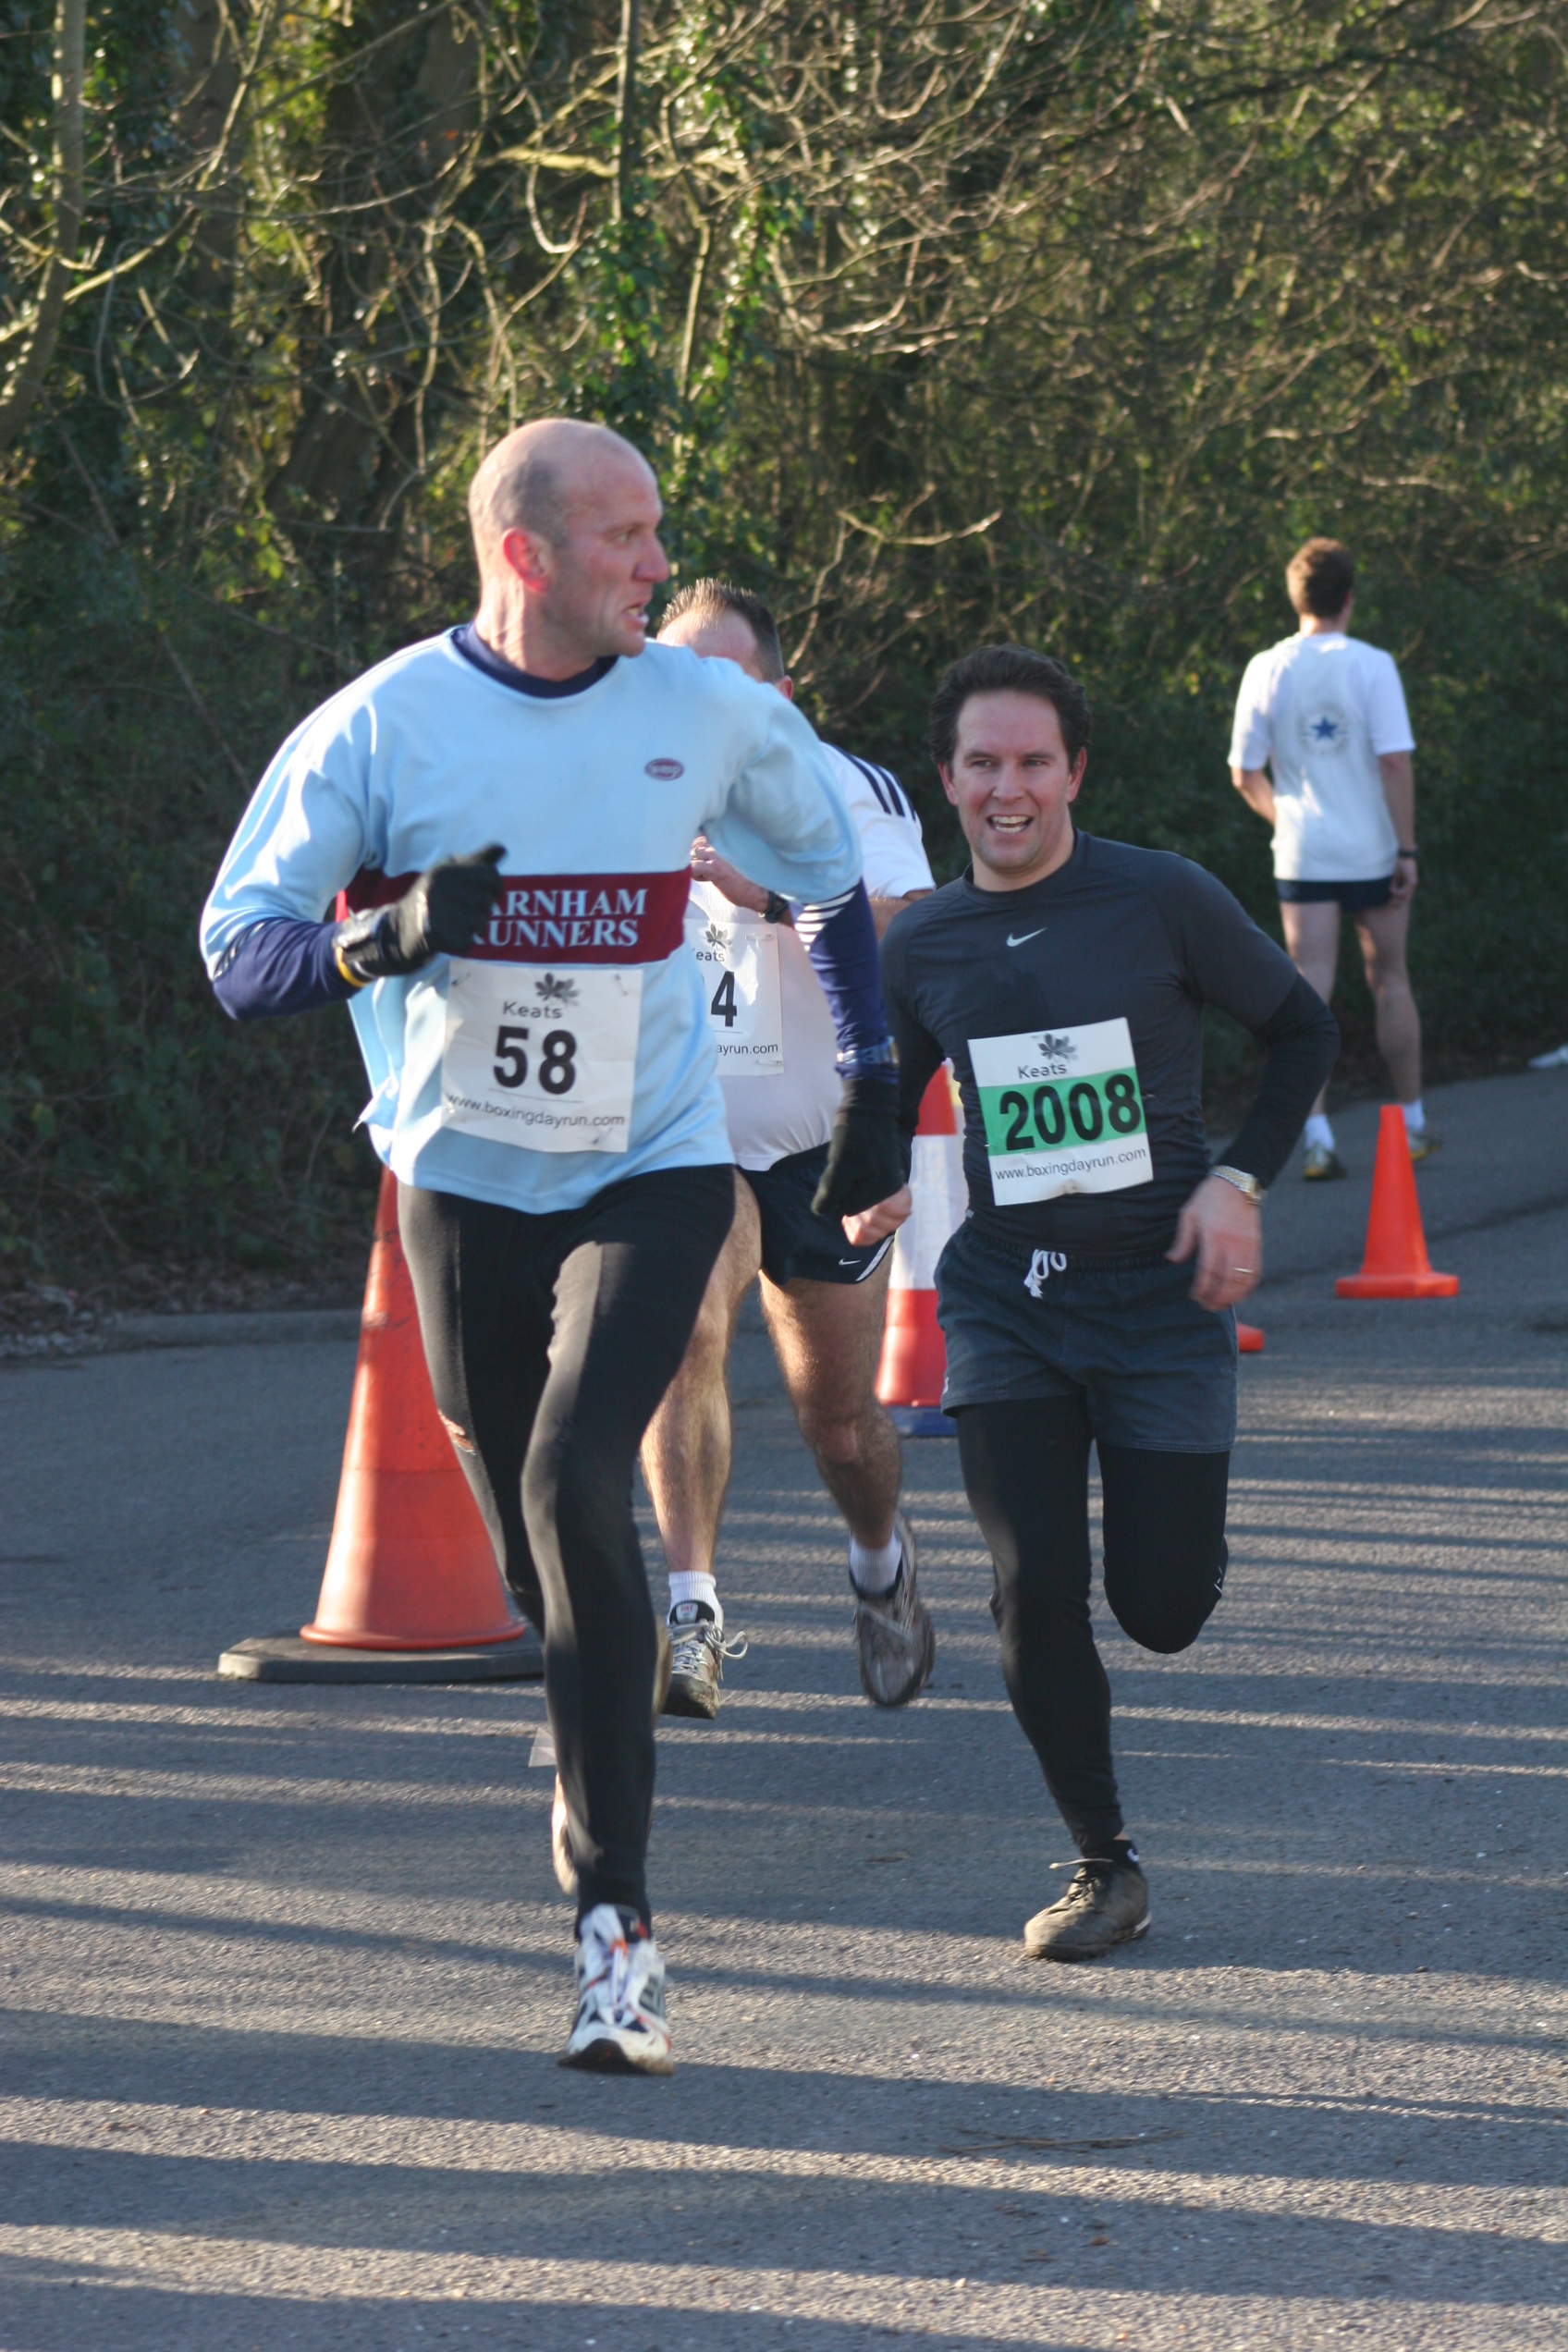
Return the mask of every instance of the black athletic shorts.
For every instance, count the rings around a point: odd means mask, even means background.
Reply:
[[[780,1289],[795,1278],[839,1284],[855,1284],[867,1279],[893,1246],[893,1237],[857,1249],[847,1241],[840,1219],[817,1218],[810,1205],[827,1164],[827,1145],[782,1158],[766,1170],[740,1170],[756,1198],[760,1214],[763,1272]]]
[[[1392,874],[1378,880],[1324,881],[1277,879],[1277,893],[1281,902],[1300,904],[1337,902],[1344,911],[1354,913],[1378,909],[1390,904]]]
[[[938,1319],[946,1340],[947,1374],[941,1404],[950,1414],[969,1405],[1083,1397],[1092,1435],[1111,1446],[1157,1452],[1225,1452],[1235,1444],[1237,1385],[1234,1312],[1210,1312],[1191,1300],[1194,1265],[1151,1256],[1109,1258],[1009,1245],[966,1221],[949,1241],[937,1263]]]

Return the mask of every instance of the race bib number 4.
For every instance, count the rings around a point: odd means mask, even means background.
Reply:
[[[449,968],[442,1072],[442,1124],[532,1151],[624,1153],[628,1149],[641,1011],[643,969],[577,965],[565,970],[454,958]]]
[[[999,1206],[1126,1188],[1152,1181],[1152,1162],[1128,1023],[1121,1019],[1059,1032],[1040,1030],[970,1041],[969,1050],[984,1122],[995,1202]]]
[[[721,1075],[774,1074],[784,1069],[778,936],[772,926],[729,924],[693,908],[686,933],[701,971]]]

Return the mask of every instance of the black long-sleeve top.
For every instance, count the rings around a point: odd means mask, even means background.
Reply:
[[[1223,886],[1190,860],[1077,833],[1071,860],[1043,881],[1016,891],[982,891],[968,874],[901,913],[882,944],[883,991],[900,1057],[900,1118],[913,1135],[925,1086],[944,1058],[952,1061],[965,1105],[964,1161],[972,1217],[997,1235],[1025,1245],[1109,1256],[1147,1255],[1169,1247],[1181,1207],[1211,1167],[1201,1113],[1203,1008],[1212,1004],[1235,1018],[1268,1048],[1256,1097],[1226,1160],[1268,1186],[1279,1172],[1338,1053],[1338,1029],[1327,1007]]]

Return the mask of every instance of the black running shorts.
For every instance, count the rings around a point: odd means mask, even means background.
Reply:
[[[1235,1443],[1237,1385],[1235,1320],[1232,1311],[1210,1312],[1191,1300],[1194,1262],[1174,1264],[1160,1256],[1111,1259],[1011,1246],[967,1222],[950,1238],[937,1265],[938,1317],[947,1345],[947,1378],[941,1403],[949,1414],[980,1403],[1082,1398],[1093,1437],[1117,1448],[1156,1452],[1224,1452]]]
[[[1351,913],[1379,909],[1390,903],[1392,875],[1377,880],[1321,881],[1278,879],[1276,886],[1279,898],[1284,903],[1301,904],[1335,902]]]
[[[855,1284],[866,1280],[893,1247],[892,1238],[857,1249],[847,1241],[840,1219],[817,1218],[810,1205],[827,1164],[827,1145],[782,1158],[766,1170],[740,1170],[756,1198],[760,1214],[762,1268],[771,1282],[781,1288],[796,1278],[836,1284]]]

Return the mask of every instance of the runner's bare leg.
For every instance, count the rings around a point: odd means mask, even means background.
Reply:
[[[1405,954],[1411,904],[1365,910],[1355,918],[1367,984],[1375,1005],[1377,1040],[1400,1103],[1415,1103],[1421,1096],[1421,1024],[1407,970]]]
[[[641,1457],[669,1572],[713,1575],[718,1527],[730,1470],[732,1445],[726,1366],[738,1309],[760,1268],[761,1231],[755,1195],[737,1173],[735,1220],[710,1279],[683,1362],[644,1434]]]
[[[1341,911],[1337,901],[1307,902],[1281,902],[1280,910],[1286,948],[1298,970],[1327,1005],[1331,1001],[1337,972]],[[1326,1083],[1312,1105],[1312,1117],[1326,1114],[1328,1087]]]
[[[891,1251],[871,1275],[857,1284],[839,1285],[799,1279],[781,1289],[764,1277],[761,1286],[763,1311],[802,1437],[815,1456],[820,1476],[858,1542],[870,1550],[888,1545],[902,1477],[899,1437],[873,1393],[883,1336]]]

